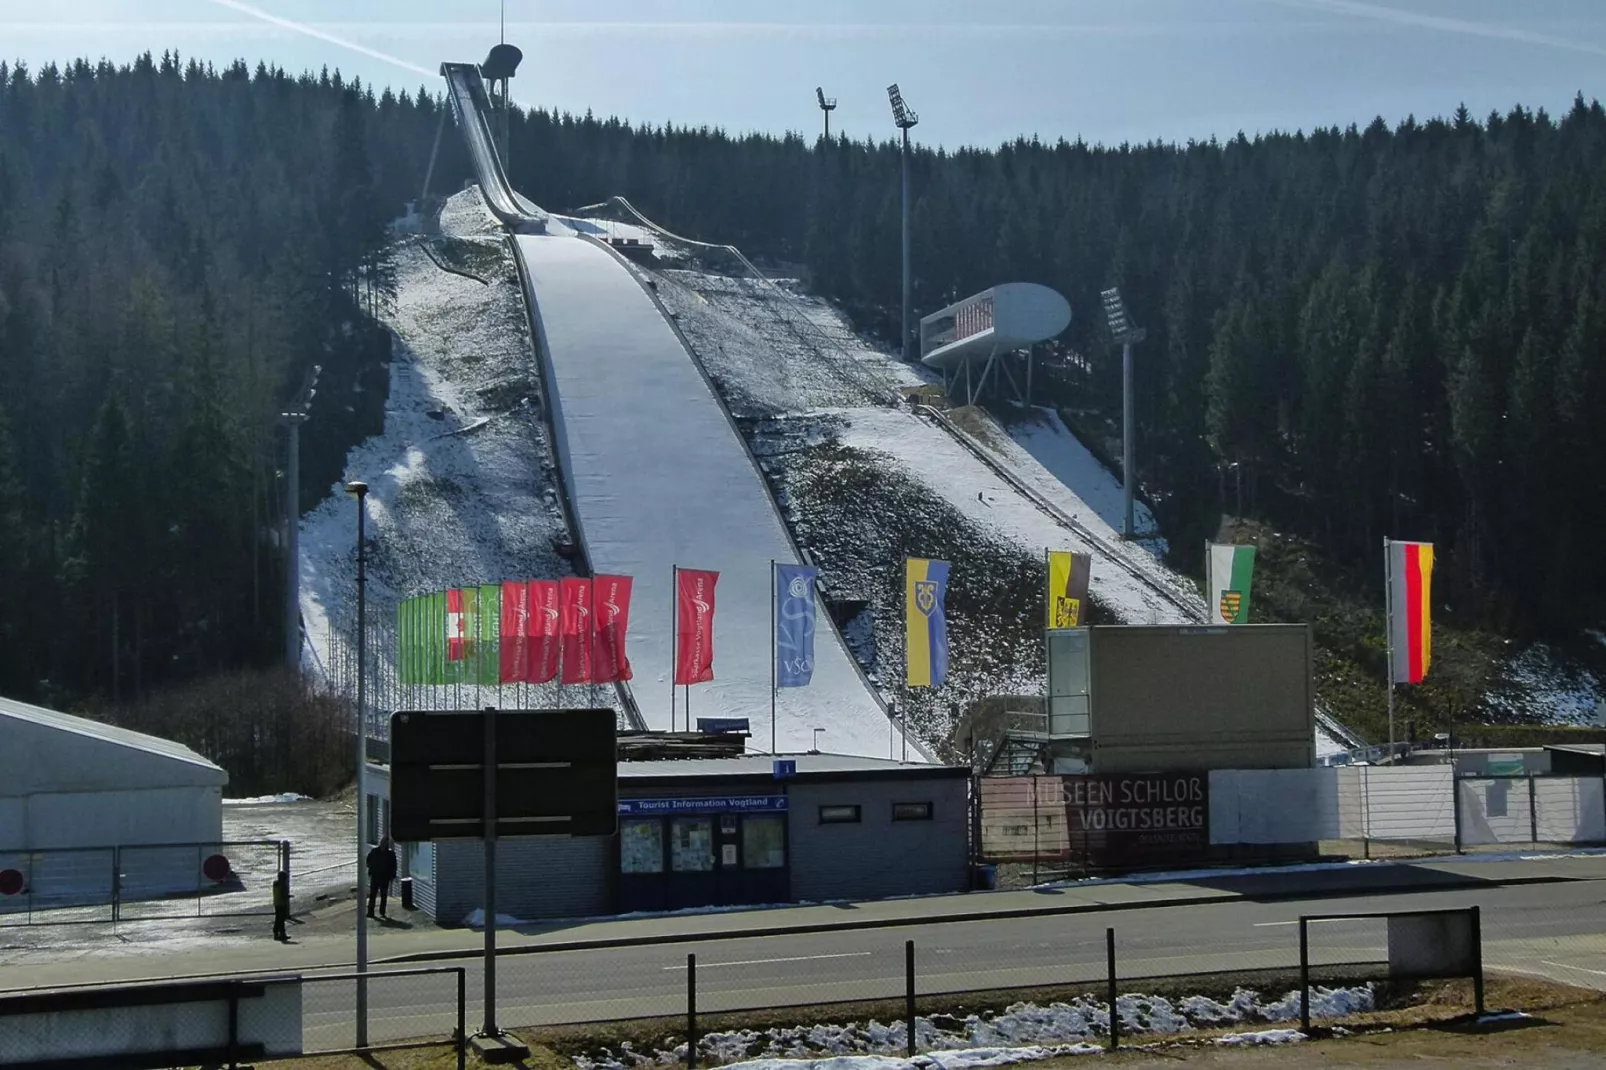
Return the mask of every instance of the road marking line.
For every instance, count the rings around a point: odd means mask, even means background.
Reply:
[[[1375,920],[1365,918],[1319,918],[1310,920],[1307,924],[1337,923],[1341,922]],[[1296,920],[1253,923],[1253,927],[1261,928],[1266,927],[1274,927],[1297,926],[1300,921]]]
[[[857,957],[869,957],[873,952],[842,953],[749,960],[726,962],[715,962],[699,963],[699,968],[713,968],[765,964],[838,959]],[[661,967],[665,971],[683,971],[688,968],[685,964]]]
[[[1606,971],[1597,970],[1580,967],[1547,960],[1541,960],[1542,964],[1602,976],[1606,976]]]

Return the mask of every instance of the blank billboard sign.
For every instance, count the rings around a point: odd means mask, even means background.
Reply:
[[[1242,625],[1234,626],[1094,627],[1089,632],[1094,773],[1311,767],[1314,763],[1314,720],[1310,631],[1306,625]]]

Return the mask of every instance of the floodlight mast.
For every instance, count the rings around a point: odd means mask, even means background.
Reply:
[[[918,124],[919,115],[905,105],[898,85],[894,83],[887,90],[895,122],[902,134],[901,163],[902,266],[902,317],[900,343],[900,354],[906,363],[910,360],[911,277],[909,171],[909,129]]]
[[[836,97],[828,98],[824,95],[822,87],[816,86],[816,93],[818,104],[824,115],[824,138],[828,143],[830,139],[830,114],[837,106]]]
[[[1122,457],[1123,475],[1123,538],[1133,538],[1135,533],[1134,514],[1135,464],[1134,456],[1135,408],[1133,389],[1133,369],[1132,346],[1146,337],[1146,330],[1133,326],[1118,289],[1113,287],[1104,291],[1101,295],[1111,336],[1122,344],[1123,358],[1123,449]]]

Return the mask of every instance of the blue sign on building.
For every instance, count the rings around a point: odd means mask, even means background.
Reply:
[[[795,759],[774,759],[772,766],[773,777],[778,780],[795,777],[797,773],[797,764]]]
[[[709,734],[750,734],[750,722],[748,718],[710,718],[698,717],[697,722],[698,733]]]
[[[787,812],[788,808],[788,797],[784,795],[756,795],[692,798],[638,799],[622,799],[618,801],[618,814],[628,816],[641,816],[690,814]]]

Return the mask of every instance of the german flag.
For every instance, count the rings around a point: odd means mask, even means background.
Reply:
[[[1430,543],[1391,541],[1387,545],[1389,592],[1388,621],[1393,683],[1417,683],[1423,680],[1429,669],[1431,657],[1431,580],[1434,546]]]

